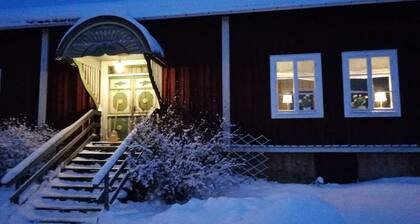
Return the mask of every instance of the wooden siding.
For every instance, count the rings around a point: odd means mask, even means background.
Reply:
[[[253,134],[262,134],[271,139],[271,144],[420,144],[420,133],[418,129],[420,118],[420,102],[419,98],[420,72],[420,4],[415,2],[403,3],[325,8],[239,15],[231,16],[231,99],[233,123]],[[345,118],[344,114],[342,82],[341,51],[373,50],[378,49],[398,49],[401,104],[402,118]],[[303,53],[321,53],[323,76],[324,119],[271,119],[270,108],[270,84],[269,55]]]
[[[2,70],[0,97],[0,118],[15,117],[26,117],[29,122],[35,123],[37,116],[38,90],[39,86],[40,43],[41,35],[40,30],[33,29],[31,30],[22,30],[0,31],[0,67]]]
[[[216,118],[221,115],[221,22],[219,17],[203,17],[199,18],[179,19],[150,21],[140,21],[151,33],[159,42],[165,52],[165,60],[166,65],[163,70],[162,98],[169,103],[179,103],[191,116],[196,117],[203,116],[212,119]]]

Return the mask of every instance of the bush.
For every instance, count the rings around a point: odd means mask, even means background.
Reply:
[[[11,118],[6,120],[1,121],[0,126],[0,178],[6,173],[6,170],[15,166],[30,154],[37,148],[54,135],[55,131],[46,125],[42,126],[33,126],[29,125],[22,119],[15,118]]]
[[[137,200],[145,200],[160,199],[167,203],[180,203],[185,202],[192,197],[205,198],[216,194],[224,188],[235,184],[240,180],[233,174],[232,169],[239,165],[238,161],[228,157],[223,152],[226,147],[222,131],[212,131],[203,120],[198,124],[187,124],[173,109],[169,108],[167,114],[163,116],[154,116],[144,119],[141,123],[136,126],[137,131],[133,139],[133,143],[129,148],[131,152],[129,163],[132,186],[132,192]],[[136,152],[143,152],[139,155],[135,155]]]

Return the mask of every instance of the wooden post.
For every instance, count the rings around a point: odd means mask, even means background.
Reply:
[[[229,17],[223,15],[221,24],[222,34],[221,38],[222,40],[222,47],[221,45],[222,51],[222,109],[223,117],[225,124],[223,127],[224,137],[229,145],[230,141],[229,140],[231,122],[230,109],[230,38]]]
[[[105,210],[109,210],[109,205],[110,207],[109,202],[109,173],[105,176],[104,183],[104,206]]]
[[[40,67],[39,91],[38,112],[38,125],[41,125],[46,123],[47,100],[48,78],[48,62],[49,40],[49,34],[48,29],[43,29],[42,32],[41,46]]]

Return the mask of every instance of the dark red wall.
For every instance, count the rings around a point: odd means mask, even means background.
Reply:
[[[0,31],[0,67],[2,71],[0,97],[0,118],[17,117],[25,116],[30,122],[34,122],[37,118],[38,89],[39,87],[39,75],[40,41],[41,31],[34,29],[30,30],[22,30]]]
[[[165,52],[165,61],[166,65],[163,71],[163,86],[162,95],[165,100],[170,103],[175,101],[178,103],[193,116],[201,117],[199,116],[214,118],[221,114],[221,26],[219,17],[201,17],[197,18],[175,19],[168,20],[148,21],[141,22],[159,42]],[[177,95],[177,100],[173,99]]]
[[[420,4],[415,2],[407,3],[354,6],[299,10],[239,15],[231,16],[231,88],[232,118],[234,123],[254,134],[263,134],[271,140],[271,144],[383,144],[420,143],[420,133],[419,129],[420,115],[419,85],[420,79]],[[344,118],[342,84],[341,51],[372,50],[376,49],[397,49],[399,60],[399,71],[402,117],[398,118]],[[271,119],[270,108],[270,88],[269,55],[275,54],[314,53],[320,52],[322,57],[324,113],[324,119]]]

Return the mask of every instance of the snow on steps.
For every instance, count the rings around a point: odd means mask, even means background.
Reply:
[[[46,183],[36,192],[31,196],[23,206],[19,208],[19,213],[30,220],[39,223],[96,223],[98,216],[103,209],[103,205],[96,203],[104,184],[101,184],[98,188],[94,189],[92,185],[92,180],[95,175],[112,154],[111,148],[114,150],[118,147],[114,144],[93,142],[89,144],[67,164],[63,167],[56,177]],[[119,167],[117,164],[110,174],[112,178]],[[113,187],[116,188],[119,180],[117,180]],[[117,163],[122,164],[122,160]]]

